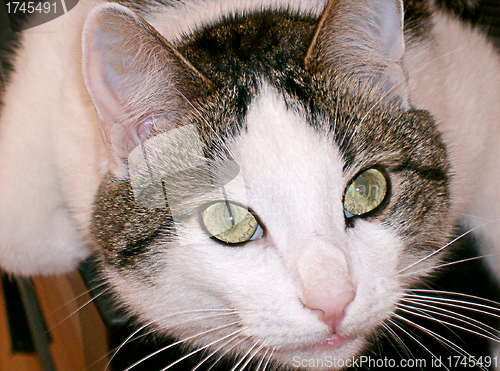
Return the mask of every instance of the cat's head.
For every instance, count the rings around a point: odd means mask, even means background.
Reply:
[[[87,86],[99,115],[102,132],[117,165],[98,192],[92,230],[102,272],[122,303],[142,321],[163,332],[214,351],[272,359],[292,366],[305,359],[350,358],[362,352],[392,314],[405,291],[429,273],[439,254],[424,259],[442,246],[449,234],[449,174],[445,149],[430,114],[410,108],[402,61],[404,48],[401,3],[383,0],[370,2],[329,2],[321,19],[275,11],[231,16],[214,25],[185,36],[175,48],[142,19],[120,5],[104,5],[92,12],[85,25],[83,70]]]

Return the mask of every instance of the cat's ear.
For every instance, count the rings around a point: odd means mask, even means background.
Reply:
[[[97,111],[105,141],[116,159],[125,159],[133,149],[154,134],[166,131],[177,126],[190,100],[210,88],[210,82],[199,72],[169,43],[146,22],[127,8],[116,4],[106,4],[93,10],[86,20],[83,35],[83,74],[86,85]]]
[[[327,4],[305,58],[305,66],[310,70],[329,68],[333,69],[337,75],[354,77],[354,81],[358,81],[360,85],[366,84],[380,88],[386,96],[385,102],[397,97],[404,106],[407,102],[406,80],[402,62],[405,47],[403,31],[404,14],[402,0],[330,0]]]

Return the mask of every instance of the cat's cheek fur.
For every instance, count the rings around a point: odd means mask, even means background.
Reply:
[[[398,273],[401,268],[401,262],[405,249],[403,241],[391,228],[385,227],[380,224],[367,221],[359,220],[354,228],[348,230],[347,236],[349,257],[351,264],[352,274],[357,284],[357,297],[348,308],[344,326],[352,328],[352,331],[370,333],[374,327],[379,325],[393,313],[397,303],[402,296],[405,283],[398,277]],[[373,315],[366,317],[367,311]]]

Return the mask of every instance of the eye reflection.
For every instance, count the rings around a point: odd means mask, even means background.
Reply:
[[[219,241],[231,244],[237,244],[262,237],[263,232],[262,228],[253,214],[244,207],[228,201],[221,201],[212,203],[205,207],[201,214],[201,222],[207,233]]]

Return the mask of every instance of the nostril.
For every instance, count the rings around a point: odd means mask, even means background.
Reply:
[[[334,296],[316,296],[309,298],[305,301],[305,306],[317,313],[323,322],[327,324],[333,331],[335,331],[344,317],[346,307],[355,299],[356,292],[352,290],[348,290]]]
[[[347,305],[351,303],[354,299],[356,294],[354,291],[346,291],[339,294],[332,299],[333,304],[329,312],[324,312],[322,319],[334,332],[344,317]]]

